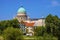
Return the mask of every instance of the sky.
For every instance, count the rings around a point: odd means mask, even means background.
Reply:
[[[0,0],[0,20],[8,20],[13,19],[16,15],[18,10],[22,5],[26,10],[27,15],[31,18],[43,18],[41,17],[45,18],[48,14],[57,15],[59,18],[60,16],[60,0]]]

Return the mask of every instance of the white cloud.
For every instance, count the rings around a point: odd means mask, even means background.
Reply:
[[[53,6],[60,6],[60,3],[57,1],[52,1],[51,4]]]

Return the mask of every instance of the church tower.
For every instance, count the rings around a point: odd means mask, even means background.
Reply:
[[[23,7],[22,5],[19,9],[18,9],[16,18],[17,18],[19,22],[27,20],[27,16],[26,11]]]

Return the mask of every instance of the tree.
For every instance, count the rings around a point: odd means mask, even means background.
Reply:
[[[41,27],[37,27],[33,30],[35,31],[35,36],[43,36],[45,31],[45,27],[43,27],[39,26]]]
[[[10,20],[9,22],[11,26],[15,28],[19,28],[19,23],[17,19],[12,19],[14,20]]]
[[[51,33],[51,28],[53,21],[53,17],[50,13],[46,18],[45,20],[46,28],[47,33]]]
[[[46,17],[45,24],[46,22],[46,25],[47,33],[51,33],[53,35],[58,37],[58,40],[60,40],[60,18],[57,17],[59,16],[54,15],[56,16],[54,16],[50,14]]]
[[[17,19],[12,19],[14,20],[8,20],[0,21],[0,29],[3,30],[7,28],[8,27],[20,28],[19,27],[19,23]]]
[[[22,31],[20,29],[11,27],[8,27],[8,28],[4,30],[3,36],[5,40],[22,40],[23,39],[22,35]]]

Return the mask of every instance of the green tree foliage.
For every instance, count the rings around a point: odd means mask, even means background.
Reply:
[[[46,26],[48,34],[49,33],[53,33],[51,32],[55,33],[56,30],[54,29],[57,29],[59,24],[59,18],[56,16],[52,16],[50,13],[46,18],[45,23],[46,21]]]
[[[19,29],[18,28],[8,27],[8,28],[4,30],[3,35],[4,39],[7,40],[22,40],[23,39],[22,35],[22,31]]]
[[[52,35],[57,36],[59,40],[60,40],[59,37],[60,39],[60,18],[57,17],[59,16],[54,16],[50,14],[46,17],[45,24],[46,22],[46,27],[47,33],[51,33]]]
[[[51,33],[51,28],[53,21],[52,22],[53,18],[51,17],[53,17],[50,13],[46,18],[45,22],[46,26],[47,30],[46,28],[47,33]]]
[[[10,20],[10,22],[9,22],[11,26],[15,28],[19,28],[19,23],[17,19],[12,19],[14,20]]]
[[[8,20],[0,21],[0,30],[4,30],[5,28],[10,27],[19,28],[19,23],[17,19],[12,19],[14,20]]]
[[[45,31],[45,28],[43,27],[37,27],[33,30],[35,31],[35,36],[43,36]]]

